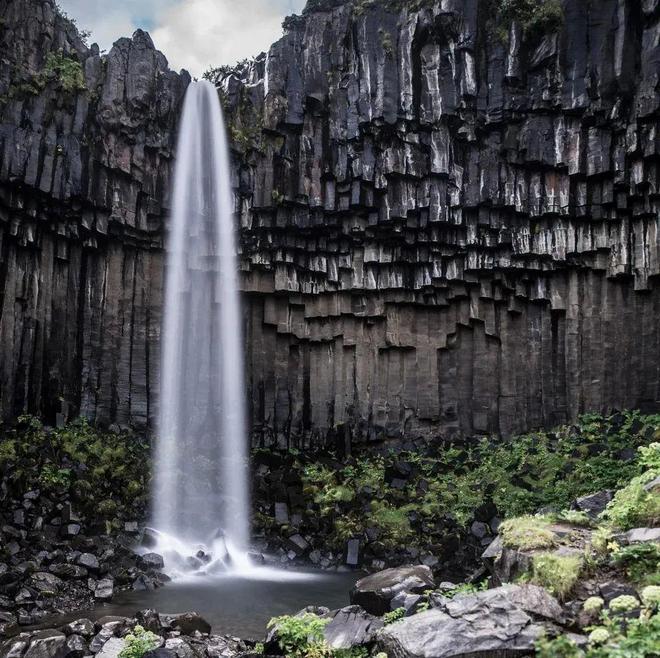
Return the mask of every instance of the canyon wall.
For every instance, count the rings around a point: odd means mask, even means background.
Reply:
[[[423,0],[415,10],[397,8],[397,1],[328,2],[286,22],[284,35],[265,56],[216,75],[228,113],[234,152],[237,221],[240,225],[251,418],[255,443],[304,446],[330,441],[343,445],[370,440],[516,432],[566,421],[583,412],[626,407],[660,407],[659,77],[660,73],[660,7],[657,0],[563,0],[563,26],[538,34],[515,22],[498,25],[487,0]],[[189,76],[174,74],[143,32],[119,41],[107,56],[87,48],[47,0],[1,0],[0,112],[0,402],[5,419],[26,411],[51,415],[69,408],[104,424],[152,425],[157,402],[163,242],[175,122]],[[86,89],[64,95],[55,82],[29,95],[15,82],[42,70],[48,54],[62,48],[84,63]]]

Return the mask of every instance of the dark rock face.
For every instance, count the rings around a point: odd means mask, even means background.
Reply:
[[[373,616],[363,610],[359,605],[345,607],[327,614],[331,619],[330,623],[324,628],[324,638],[328,645],[334,649],[350,649],[351,647],[369,644],[375,639],[376,632],[383,627],[383,620]]]
[[[29,411],[52,418],[69,407],[58,402],[62,398],[84,415],[106,424],[113,422],[143,426],[152,418],[151,398],[157,384],[162,276],[163,207],[167,205],[170,165],[179,105],[190,78],[168,71],[166,58],[155,50],[148,34],[139,31],[130,39],[119,39],[106,58],[84,45],[73,26],[58,15],[52,0],[0,0],[0,49],[4,54],[0,67],[0,349],[0,412],[4,419]],[[80,62],[87,90],[65,92],[54,79],[36,94],[26,89],[36,75],[48,68],[48,57],[59,53]]]
[[[306,15],[271,49],[268,58],[246,74],[247,87],[230,78],[225,81],[229,103],[243,115],[252,106],[268,131],[241,167],[241,213],[249,300],[250,375],[255,428],[265,442],[333,433],[339,440],[442,433],[514,432],[568,420],[583,410],[657,404],[658,376],[649,366],[659,357],[657,328],[659,255],[657,190],[658,48],[652,45],[660,14],[656,8],[641,12],[635,3],[565,1],[562,33],[523,43],[513,30],[507,47],[488,29],[483,2],[430,2],[427,10],[392,13],[377,7],[353,15],[349,6]],[[625,330],[633,316],[640,341]]]
[[[525,41],[514,27],[505,45],[491,32],[484,2],[429,2],[425,9],[395,13],[376,6],[356,13],[346,4],[287,22],[287,34],[263,57],[222,81],[236,153],[234,179],[240,220],[250,408],[255,443],[304,446],[329,440],[342,444],[371,439],[523,431],[533,426],[559,424],[586,410],[631,407],[656,408],[658,403],[660,241],[658,237],[658,3],[565,0],[562,31]],[[26,410],[55,416],[61,398],[97,422],[147,425],[155,417],[162,290],[162,241],[177,113],[189,76],[173,74],[144,32],[118,42],[106,58],[84,46],[48,0],[1,0],[0,44],[10,54],[0,66],[0,154],[0,350],[0,404],[5,418]],[[88,90],[65,97],[50,86],[36,95],[8,94],[13,81],[42,69],[47,53],[62,48],[82,61]]]

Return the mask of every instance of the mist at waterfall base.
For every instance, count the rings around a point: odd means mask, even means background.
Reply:
[[[150,549],[164,556],[166,573],[173,577],[228,572],[251,574],[255,570],[248,557],[249,531],[248,452],[246,428],[243,348],[236,243],[228,145],[217,89],[206,81],[191,83],[185,98],[178,142],[167,257],[161,363],[161,392],[157,447],[155,452],[151,540],[156,543]]]

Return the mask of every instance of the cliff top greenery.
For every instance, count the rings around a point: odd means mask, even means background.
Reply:
[[[481,5],[485,12],[496,24],[499,31],[506,31],[511,23],[515,22],[520,25],[525,36],[537,36],[542,33],[552,32],[561,27],[563,20],[563,9],[561,0],[479,0]],[[302,14],[306,14],[331,10],[350,3],[358,15],[371,8],[380,7],[390,11],[399,11],[405,9],[412,11],[419,10],[439,4],[439,0],[308,0]]]

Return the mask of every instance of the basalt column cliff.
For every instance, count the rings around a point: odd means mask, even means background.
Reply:
[[[660,6],[657,0],[564,0],[552,22],[505,18],[487,0],[317,2],[302,16],[286,20],[284,37],[255,62],[215,72],[230,117],[235,157],[236,208],[242,231],[242,266],[252,427],[255,442],[306,445],[330,438],[343,442],[386,438],[510,432],[562,422],[584,411],[628,407],[656,408],[660,400],[659,88]],[[187,76],[171,73],[144,33],[119,41],[107,57],[87,48],[47,0],[2,0],[0,216],[0,400],[5,418],[26,410],[54,415],[64,402],[97,421],[148,425],[156,407],[162,283],[162,244],[174,131]],[[82,64],[85,84],[61,94],[61,51]]]

